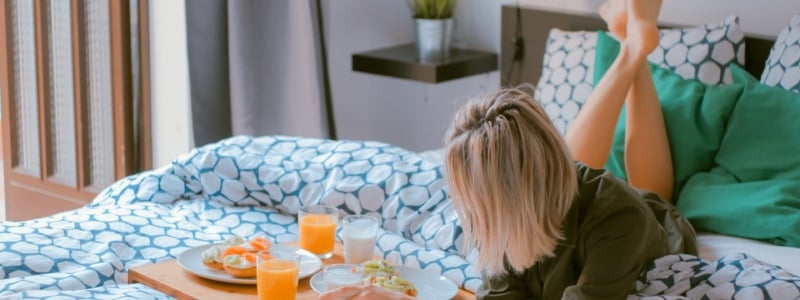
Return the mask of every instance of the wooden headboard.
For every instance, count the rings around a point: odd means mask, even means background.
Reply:
[[[567,31],[576,31],[580,30],[593,31],[606,28],[605,24],[598,15],[591,15],[569,14],[522,7],[517,12],[517,5],[504,5],[502,9],[501,58],[501,86],[513,86],[523,83],[537,83],[541,74],[542,64],[546,42],[550,29],[557,28]],[[746,36],[745,41],[745,68],[758,79],[760,77],[774,41],[766,38]],[[519,12],[521,23],[520,30],[524,50],[518,60],[514,60],[514,43],[518,27],[517,16]],[[663,27],[681,27],[673,25],[666,25]]]

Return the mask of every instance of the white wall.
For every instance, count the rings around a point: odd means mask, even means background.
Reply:
[[[744,31],[749,34],[765,36],[774,38],[789,21],[793,15],[800,13],[800,0],[768,0],[764,1],[754,0],[664,0],[660,17],[660,21],[672,24],[691,25],[696,25],[719,21],[731,14],[739,15]],[[585,13],[595,13],[597,9],[606,0],[519,0],[523,6],[541,8],[549,10]]]
[[[193,147],[191,121],[191,112],[189,102],[188,61],[186,44],[185,2],[181,0],[176,1],[150,0],[151,55],[152,107],[152,125],[153,167],[157,168],[167,164],[179,155],[189,151]]]
[[[353,53],[413,42],[413,26],[411,14],[405,1],[338,0],[325,2],[325,25],[335,117],[339,139],[378,140],[387,142],[413,150],[425,150],[441,146],[441,139],[459,100],[498,87],[499,72],[478,75],[437,84],[433,84],[357,72],[353,72],[351,66]],[[466,0],[462,2],[454,32],[454,46],[498,52],[500,2],[481,0]]]
[[[441,139],[453,113],[467,97],[499,87],[499,72],[492,72],[437,84],[430,84],[351,71],[351,53],[413,42],[411,15],[404,0],[379,1],[371,0],[337,0],[323,2],[334,110],[338,133],[340,139],[379,140],[415,150],[423,150],[441,147]],[[158,167],[191,148],[190,113],[188,102],[188,79],[186,63],[183,1],[151,1],[153,37],[153,103],[154,163]],[[665,0],[660,19],[667,23],[693,25],[719,21],[729,14],[738,14],[746,33],[775,37],[793,15],[800,12],[800,0]],[[454,34],[454,46],[499,52],[501,5],[517,3],[513,0],[462,0],[456,17],[457,23]],[[558,11],[594,13],[603,0],[520,0],[521,5]]]

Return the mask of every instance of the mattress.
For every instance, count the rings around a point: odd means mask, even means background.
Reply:
[[[778,246],[762,242],[736,237],[710,233],[698,233],[699,256],[704,259],[710,261],[714,261],[724,256],[737,253],[745,253],[760,261],[779,266],[788,271],[794,274],[800,274],[800,248]]]

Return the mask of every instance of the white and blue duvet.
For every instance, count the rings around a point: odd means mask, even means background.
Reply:
[[[130,176],[117,182],[99,194],[92,204],[80,209],[30,221],[0,223],[0,298],[17,299],[56,297],[62,299],[135,299],[170,298],[164,294],[140,284],[127,284],[127,270],[133,267],[171,259],[188,248],[220,241],[234,234],[245,237],[264,236],[276,243],[297,240],[296,214],[300,206],[319,203],[336,207],[348,214],[370,214],[382,218],[382,228],[377,247],[382,256],[397,264],[441,273],[462,287],[474,291],[480,283],[479,270],[473,269],[462,248],[461,229],[449,199],[442,166],[415,153],[383,143],[327,140],[270,136],[261,138],[235,137],[196,149],[162,168]],[[644,273],[631,299],[666,294],[701,299],[721,290],[732,299],[737,293],[759,291],[773,299],[792,299],[800,295],[800,278],[746,256],[726,257],[714,264],[692,257],[673,255],[659,260]],[[727,267],[738,263],[739,268]]]

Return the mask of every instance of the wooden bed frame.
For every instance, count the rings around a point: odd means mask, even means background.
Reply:
[[[606,28],[605,24],[598,15],[576,14],[548,11],[527,7],[519,7],[515,5],[504,5],[502,9],[501,50],[501,86],[513,86],[523,83],[537,84],[541,74],[543,57],[546,43],[550,29],[557,28],[567,31],[576,31],[580,30],[593,31]],[[746,36],[745,41],[746,48],[745,55],[746,69],[757,78],[760,78],[766,60],[771,50],[774,40],[762,37]],[[518,19],[520,20],[519,31],[523,47],[522,55],[515,60],[514,56],[515,42],[517,38]],[[683,27],[671,24],[662,24],[668,28]]]

